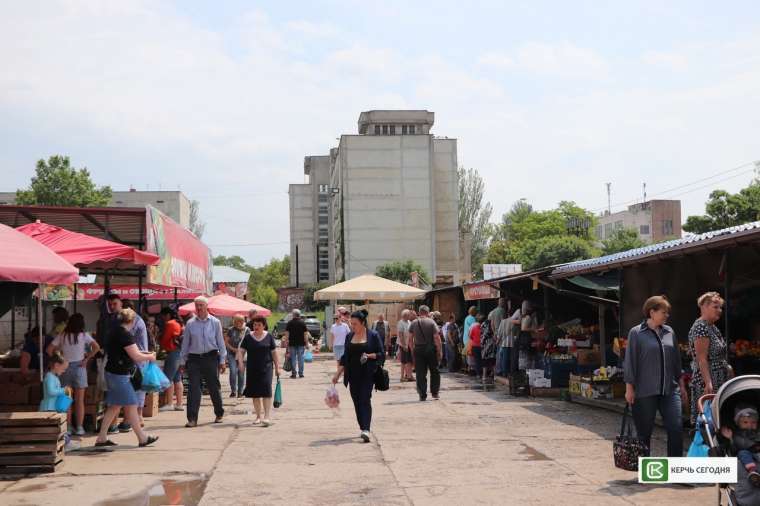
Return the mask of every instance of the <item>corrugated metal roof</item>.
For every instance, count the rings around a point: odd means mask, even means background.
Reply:
[[[243,271],[227,266],[213,265],[213,282],[236,283],[245,282],[249,282],[250,274],[247,272]]]
[[[573,262],[555,268],[552,273],[552,277],[563,277],[581,272],[587,272],[609,268],[618,265],[635,263],[642,259],[663,254],[678,252],[707,245],[716,242],[729,241],[756,235],[760,237],[760,221],[757,221],[737,226],[701,234],[690,235],[686,237],[600,257]]]
[[[10,226],[15,228],[39,220],[45,223],[64,228],[68,230],[106,239],[123,244],[139,247],[145,245],[146,208],[90,208],[68,207],[0,205],[0,223]]]

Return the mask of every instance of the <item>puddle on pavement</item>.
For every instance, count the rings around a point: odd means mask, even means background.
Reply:
[[[519,454],[527,456],[526,461],[548,461],[552,460],[547,456],[534,448],[523,443],[522,446],[525,448]]]
[[[98,503],[98,506],[151,506],[176,505],[193,506],[199,504],[209,478],[203,475],[197,477],[184,479],[170,479],[162,480],[140,493],[134,495],[115,498]]]

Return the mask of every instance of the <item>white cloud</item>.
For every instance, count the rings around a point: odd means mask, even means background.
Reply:
[[[608,71],[608,64],[600,55],[590,49],[579,47],[566,42],[555,44],[532,42],[521,46],[512,52],[506,54],[497,52],[488,52],[482,55],[478,60],[481,65],[510,71],[552,76],[559,76],[569,78],[586,78],[592,76],[598,77],[606,75]]]

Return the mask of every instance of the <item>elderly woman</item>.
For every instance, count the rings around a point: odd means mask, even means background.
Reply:
[[[677,340],[672,328],[665,324],[670,314],[671,305],[664,296],[653,296],[646,301],[643,307],[645,321],[630,330],[624,365],[624,380],[626,384],[625,400],[632,405],[632,414],[638,436],[649,449],[657,410],[661,414],[667,434],[667,451],[669,457],[681,457],[683,453],[682,424],[682,396],[685,391],[681,382],[681,359]]]
[[[729,378],[733,376],[733,372],[727,361],[727,344],[715,323],[721,318],[724,300],[717,292],[708,292],[698,298],[697,303],[700,310],[700,316],[693,324],[688,334],[692,373],[691,384],[691,420],[694,424],[697,413],[697,401],[702,395],[715,393]]]
[[[237,349],[236,356],[239,369],[243,370],[243,361],[247,354],[246,371],[246,384],[244,395],[252,400],[256,416],[254,425],[262,425],[266,427],[271,425],[270,417],[273,395],[272,390],[273,368],[276,375],[279,379],[280,374],[278,357],[276,350],[277,346],[274,337],[265,330],[266,320],[263,316],[255,316],[251,321],[253,328],[252,332],[245,334]],[[262,420],[262,410],[264,418]]]
[[[247,334],[249,334],[249,329],[245,325],[245,319],[243,315],[235,315],[233,318],[233,327],[229,329],[224,338],[226,349],[227,347],[227,361],[229,368],[229,379],[231,390],[231,398],[242,398],[245,384],[245,369],[237,366],[237,354],[241,343]]]
[[[137,316],[133,309],[122,309],[118,314],[117,320],[119,324],[110,334],[105,347],[107,358],[105,369],[105,376],[107,387],[105,401],[108,406],[101,424],[100,430],[95,446],[115,446],[116,444],[107,438],[108,429],[116,418],[123,406],[126,421],[132,426],[140,447],[145,447],[157,441],[159,437],[148,435],[142,430],[137,410],[139,402],[137,393],[130,381],[137,364],[156,361],[156,353],[141,351],[135,343],[131,333],[136,321]]]
[[[360,438],[367,444],[370,440],[370,430],[372,414],[371,396],[374,385],[374,378],[378,365],[384,358],[384,348],[382,340],[376,332],[367,328],[367,313],[364,309],[351,314],[350,325],[353,331],[347,335],[345,352],[341,359],[338,370],[331,381],[335,385],[345,371],[344,385],[349,387],[360,429]]]

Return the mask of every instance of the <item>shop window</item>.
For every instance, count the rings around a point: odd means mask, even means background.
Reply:
[[[389,129],[390,131],[390,135],[395,135],[396,131],[396,126],[394,125],[390,125]]]
[[[382,128],[382,134],[384,135],[388,135],[388,125],[383,125]]]
[[[415,125],[409,125],[408,133],[412,135],[415,134]]]
[[[375,125],[374,128],[374,134],[376,135],[380,135],[381,131],[381,129],[379,125]]]
[[[402,135],[406,135],[408,133],[408,129],[407,125],[402,125]]]

